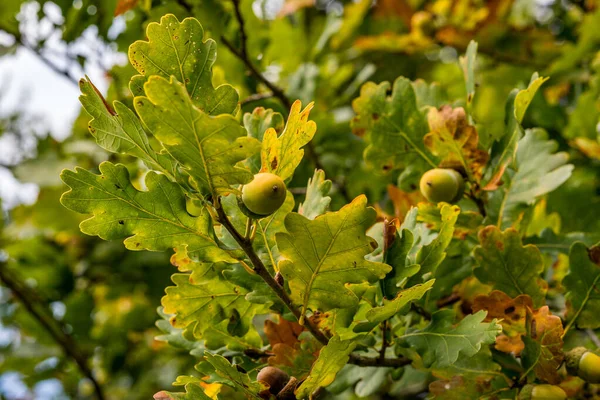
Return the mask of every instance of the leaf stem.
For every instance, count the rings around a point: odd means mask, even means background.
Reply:
[[[251,241],[241,235],[233,225],[229,219],[220,203],[220,197],[215,200],[219,203],[214,207],[217,213],[218,221],[232,236],[248,257],[252,265],[253,269],[273,291],[294,316],[298,321],[302,316],[300,310],[295,306],[285,289],[272,277],[264,264],[253,248]],[[350,354],[349,363],[362,366],[399,367],[407,365],[413,362],[409,359],[404,357],[398,358],[383,358],[379,357],[375,358],[361,356],[354,354]],[[316,326],[310,319],[306,319],[305,324],[307,328],[318,341],[324,345],[328,345],[329,339],[325,333]]]
[[[0,265],[0,279],[9,290],[18,298],[25,308],[40,324],[50,335],[57,344],[63,349],[64,353],[74,361],[83,375],[90,380],[93,386],[98,400],[104,400],[105,396],[102,388],[94,376],[92,371],[89,367],[87,358],[79,348],[73,337],[68,334],[61,322],[51,317],[50,311],[44,302],[24,284],[15,276],[10,272],[6,264],[3,261]]]

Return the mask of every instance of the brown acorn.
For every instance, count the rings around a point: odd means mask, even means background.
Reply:
[[[257,381],[259,381],[269,385],[269,392],[274,395],[276,395],[285,387],[288,382],[290,378],[288,374],[280,369],[272,366],[267,366],[259,371],[257,377]]]

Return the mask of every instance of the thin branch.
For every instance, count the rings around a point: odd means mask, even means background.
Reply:
[[[382,337],[382,346],[381,346],[379,359],[381,362],[385,360],[385,356],[386,350],[388,346],[389,345],[387,335],[388,337],[388,327],[389,325],[387,320],[384,320],[381,325]]]
[[[254,77],[264,84],[272,93],[274,97],[278,98],[282,103],[286,109],[291,109],[291,102],[289,98],[284,94],[283,90],[268,80],[264,75],[260,73],[248,57],[243,55],[243,51],[236,49],[234,45],[227,39],[223,36],[220,37],[223,43],[238,59],[244,63],[246,67]]]
[[[40,49],[34,47],[27,43],[20,34],[15,36],[16,40],[21,46],[29,50],[37,56],[40,61],[41,61],[52,70],[58,74],[64,77],[69,81],[75,85],[78,85],[78,80],[70,74],[68,70],[60,68],[49,59],[41,53]]]
[[[284,304],[294,315],[299,321],[301,317],[300,310],[294,306],[291,299],[282,286],[278,284],[270,274],[268,270],[253,248],[251,241],[241,235],[233,225],[225,213],[221,204],[218,204],[216,208],[219,223],[230,233],[248,257],[252,265],[253,269],[275,293]],[[306,325],[308,329],[319,342],[327,345],[329,338],[311,321],[306,319]],[[220,201],[220,197],[217,201]]]
[[[405,366],[411,364],[411,360],[405,357],[380,359],[379,357],[375,358],[371,357],[359,356],[355,354],[351,354],[348,363],[356,365],[366,367],[374,366],[375,367],[390,367],[397,368]]]
[[[234,7],[234,12],[240,28],[240,48],[241,56],[245,59],[249,59],[247,51],[247,41],[248,37],[245,29],[245,25],[243,17],[241,13],[240,0],[232,0]]]
[[[217,220],[232,236],[248,257],[252,265],[254,272],[262,278],[297,319],[299,321],[302,315],[299,309],[295,307],[291,299],[285,290],[271,275],[262,261],[253,248],[251,241],[241,235],[233,225],[226,215],[218,197],[216,206]],[[349,362],[356,365],[363,366],[398,367],[410,364],[411,360],[403,357],[394,359],[382,358],[373,358],[350,354]],[[328,345],[329,339],[310,319],[305,319],[305,325],[315,338],[324,345]]]
[[[265,92],[267,93],[261,93],[253,94],[247,97],[239,102],[240,105],[244,105],[250,103],[266,99],[272,98],[274,97],[273,93],[269,92]]]
[[[0,263],[0,279],[12,292],[20,301],[26,309],[42,326],[50,335],[57,344],[61,346],[65,354],[72,359],[77,365],[81,373],[92,382],[95,390],[96,396],[99,400],[104,400],[105,398],[102,388],[89,367],[87,358],[84,354],[78,347],[73,337],[66,333],[65,328],[61,322],[51,317],[51,313],[46,304],[39,300],[35,300],[36,295],[16,277],[11,274],[5,263]]]

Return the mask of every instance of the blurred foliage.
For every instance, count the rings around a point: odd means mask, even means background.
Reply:
[[[62,56],[67,65],[101,64],[106,53],[127,51],[134,41],[146,38],[146,27],[170,12],[180,20],[193,16],[204,26],[204,38],[214,38],[218,51],[211,84],[216,88],[227,82],[235,88],[240,100],[231,120],[254,111],[258,140],[268,126],[280,133],[283,121],[270,121],[255,112],[257,106],[287,115],[288,107],[271,94],[272,88],[252,74],[227,44],[238,50],[245,42],[248,60],[291,100],[314,103],[310,116],[319,129],[288,185],[296,204],[321,203],[303,195],[316,166],[332,181],[330,209],[336,210],[362,193],[377,210],[378,221],[395,216],[405,220],[403,227],[415,234],[415,243],[428,244],[441,225],[440,212],[419,206],[419,215],[405,215],[409,208],[422,200],[415,192],[424,164],[401,158],[374,171],[368,147],[373,142],[380,153],[388,150],[362,125],[376,126],[369,106],[387,104],[390,114],[405,112],[394,108],[391,82],[415,93],[411,107],[416,113],[426,105],[464,107],[481,148],[489,148],[505,135],[507,114],[504,101],[515,87],[525,92],[535,71],[549,79],[538,91],[534,90],[513,129],[528,130],[524,139],[531,153],[514,154],[522,170],[507,172],[505,183],[519,180],[523,169],[530,172],[525,179],[539,180],[533,194],[518,186],[502,186],[490,195],[487,221],[502,228],[513,227],[524,244],[537,244],[536,267],[549,286],[535,289],[536,308],[546,289],[546,302],[555,315],[565,315],[564,285],[574,292],[580,289],[572,276],[561,281],[582,250],[568,257],[570,244],[579,239],[590,246],[600,239],[600,44],[600,6],[595,0],[538,2],[525,0],[358,0],[240,0],[239,16],[232,0],[69,0],[0,1],[0,30],[9,44],[0,46],[0,56],[9,60],[16,47],[27,47],[49,64],[50,41],[59,41],[68,49]],[[3,210],[0,267],[23,284],[41,310],[76,344],[108,399],[147,399],[177,381],[192,394],[202,385],[202,393],[215,392],[225,378],[215,378],[211,384],[180,380],[182,376],[209,375],[210,365],[230,362],[215,357],[198,364],[204,352],[203,344],[165,321],[169,317],[157,308],[174,271],[167,253],[128,251],[120,241],[107,241],[80,233],[78,224],[85,218],[61,206],[59,199],[65,187],[58,178],[61,169],[78,166],[96,173],[102,160],[125,164],[135,188],[144,188],[148,163],[100,148],[88,130],[89,115],[82,109],[69,138],[59,143],[51,137],[32,138],[28,116],[1,115],[0,138],[15,134],[35,143],[14,151],[24,155],[4,164],[21,182],[33,182],[41,188],[36,203]],[[58,378],[64,398],[95,398],[92,382],[11,290],[2,286],[0,298],[0,397],[11,399],[1,377],[14,371],[31,391],[38,383]],[[466,397],[478,391],[457,380],[451,367],[430,367],[435,356],[426,352],[424,360],[401,369],[345,366],[321,398],[352,399],[415,398],[429,389],[438,398],[449,398],[447,387],[460,388]],[[464,199],[446,259],[438,268],[438,281],[421,307],[454,299],[454,310],[437,316],[445,322],[470,311],[475,298],[503,285],[488,271],[474,274],[485,283],[468,278],[474,265],[468,256],[477,243],[478,203]],[[127,64],[106,68],[108,104],[116,100],[132,109],[135,87],[129,87],[130,78],[140,71]],[[478,353],[465,365],[477,365],[495,390],[503,390],[498,364],[510,378],[523,372],[521,365],[493,348],[496,363],[486,364],[492,355]],[[308,339],[284,343],[302,354],[287,369],[307,372],[319,347]],[[571,177],[542,179],[556,168],[550,154],[563,154],[573,166]],[[89,29],[106,45],[97,55],[77,43]],[[564,349],[591,343],[585,332],[572,329],[565,338]],[[395,350],[419,361],[413,352],[424,346],[416,339],[415,346]],[[478,43],[476,63],[469,61],[468,46],[472,39]],[[37,4],[36,18],[31,22],[19,10]],[[77,82],[72,69],[54,65],[57,72]],[[266,362],[255,359],[240,366],[250,372]],[[482,191],[495,177],[476,174]],[[580,395],[571,382],[562,383],[572,399]],[[227,348],[221,354],[239,362],[239,353]],[[225,382],[220,395],[237,399]],[[536,343],[525,342],[525,355],[535,351]],[[535,147],[538,139],[550,144],[551,149]],[[31,35],[39,26],[50,24],[41,34]],[[532,169],[527,168],[528,157],[537,157]],[[260,256],[270,256],[268,240]],[[428,131],[426,121],[414,129]],[[365,339],[358,347],[375,347]],[[375,88],[378,83],[378,99],[368,89]],[[422,325],[425,332],[439,327]],[[536,372],[545,366],[531,365]]]

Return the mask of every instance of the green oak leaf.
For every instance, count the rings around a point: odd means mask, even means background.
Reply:
[[[253,242],[253,246],[266,263],[270,265],[275,270],[277,266],[276,259],[276,233],[285,231],[284,219],[294,209],[294,196],[288,191],[285,201],[281,207],[274,213],[255,222],[256,226],[255,237]],[[239,208],[237,198],[233,195],[222,197],[221,201],[225,211],[233,225],[238,231],[243,232],[245,228],[248,218]],[[239,247],[229,232],[221,230],[222,242],[232,247]]]
[[[104,161],[99,167],[101,175],[97,175],[83,169],[64,170],[60,178],[71,188],[61,196],[61,202],[65,207],[77,212],[87,214],[92,213],[93,217],[83,221],[79,226],[83,233],[109,240],[126,238],[125,245],[129,250],[140,250],[163,251],[181,246],[187,246],[187,252],[192,256],[211,262],[223,261],[231,263],[238,261],[220,247],[214,236],[210,215],[206,212],[198,217],[193,217],[186,212],[185,197],[180,186],[172,182],[164,175],[150,172],[146,175],[145,184],[147,191],[139,191],[131,183],[128,171],[125,166]]]
[[[252,318],[256,315],[268,311],[265,306],[246,301],[245,297],[248,292],[245,288],[217,278],[205,279],[200,282],[193,282],[189,274],[173,274],[172,279],[176,286],[167,287],[166,294],[161,300],[165,313],[174,314],[171,323],[174,327],[189,330],[197,339],[204,339],[206,331],[212,340],[206,342],[207,348],[218,348],[225,343],[232,349],[255,347],[261,347],[261,340],[252,323]],[[233,337],[230,341],[223,339],[222,335]],[[224,326],[219,324],[223,321],[227,322]],[[210,347],[212,342],[214,347]]]
[[[182,165],[193,179],[198,190],[205,194],[215,195],[237,191],[230,186],[250,182],[254,176],[249,170],[236,165],[240,161],[244,160],[256,153],[260,147],[258,140],[248,137],[244,128],[240,126],[233,116],[225,114],[214,117],[203,112],[193,105],[183,86],[173,78],[169,81],[161,77],[151,76],[145,84],[146,97],[135,97],[134,102],[137,113],[156,138],[161,142],[170,155]]]
[[[167,342],[171,346],[189,351],[192,355],[201,354],[204,352],[204,347],[202,343],[198,341],[189,340],[190,338],[186,337],[183,330],[174,327],[170,322],[170,315],[166,314],[162,306],[157,308],[157,312],[161,319],[156,321],[155,325],[163,334],[155,337],[155,340]]]
[[[267,129],[262,139],[261,160],[262,165],[261,172],[269,172],[277,175],[286,180],[291,177],[304,156],[304,151],[302,147],[309,143],[312,139],[316,132],[317,127],[315,122],[308,119],[314,104],[310,103],[302,110],[302,106],[300,101],[296,100],[292,105],[285,128],[279,136],[274,127]]]
[[[410,278],[407,284],[409,287],[435,277],[438,266],[442,263],[446,256],[446,250],[452,240],[454,231],[454,226],[460,213],[460,207],[444,203],[439,204],[441,219],[441,225],[437,237],[429,243],[420,248],[417,254],[413,264],[418,264],[420,268],[417,275]]]
[[[221,379],[217,379],[217,382],[228,386],[245,395],[247,399],[255,399],[259,400],[263,398],[259,394],[267,388],[259,382],[252,381],[246,373],[242,372],[228,361],[226,358],[220,355],[206,353],[205,356],[206,360],[212,367],[216,373]],[[206,366],[201,369],[206,369]]]
[[[309,375],[296,390],[295,393],[298,399],[304,399],[306,398],[313,399],[313,394],[318,388],[327,386],[333,382],[338,372],[345,366],[349,359],[349,356],[356,346],[356,342],[349,340],[341,340],[338,336],[334,336],[325,347],[321,349],[319,356],[312,368]]]
[[[288,283],[294,303],[301,304],[303,317],[307,309],[326,311],[333,308],[345,308],[355,306],[360,299],[346,286],[350,283],[374,282],[384,277],[391,268],[385,264],[365,260],[365,256],[373,251],[372,240],[364,233],[375,221],[376,213],[374,209],[367,207],[367,199],[363,194],[337,212],[329,212],[312,220],[295,213],[289,213],[285,220],[285,226],[288,233],[277,233],[276,238],[281,257],[278,268]]]
[[[401,227],[401,229],[396,232],[395,237],[391,245],[387,250],[385,254],[385,262],[393,268],[381,282],[381,285],[384,297],[388,299],[394,298],[400,291],[402,286],[406,285],[406,280],[418,272],[421,266],[412,263],[408,256],[413,246],[414,238],[412,231],[409,229]],[[413,216],[416,215],[416,207],[412,213]]]
[[[418,107],[414,88],[408,79],[401,77],[394,82],[391,96],[386,96],[391,87],[388,81],[377,85],[371,82],[364,84],[361,89],[360,96],[353,101],[353,108],[357,115],[352,121],[352,129],[355,134],[364,138],[368,145],[364,153],[365,162],[376,170],[385,173],[395,169],[403,169],[410,165],[417,166],[424,170],[427,166],[436,168],[436,160],[427,151],[423,142],[423,138],[429,131],[425,117]]]
[[[528,107],[539,88],[548,78],[539,77],[536,72],[532,77],[528,88],[523,90],[514,89],[510,94],[505,107],[505,132],[498,142],[495,142],[491,151],[491,160],[486,171],[487,183],[484,190],[496,190],[501,183],[501,180],[507,168],[514,160],[517,151],[518,143],[523,134],[523,129],[521,125],[522,120]]]
[[[516,154],[515,167],[516,173],[510,170],[504,174],[504,184],[491,195],[489,211],[489,218],[498,221],[498,225],[504,228],[519,220],[519,216],[528,206],[533,204],[538,198],[554,190],[561,185],[571,176],[574,166],[566,163],[569,155],[565,152],[556,152],[558,145],[555,141],[548,140],[548,135],[544,130],[538,129],[526,130],[525,136],[519,142]]]
[[[421,299],[427,291],[431,289],[435,281],[434,278],[423,284],[418,284],[409,288],[399,292],[393,300],[384,300],[384,305],[382,306],[373,308],[366,313],[366,316],[369,322],[376,323],[382,322],[391,318],[403,309],[407,305],[412,302]]]
[[[401,339],[409,344],[422,357],[425,367],[443,368],[453,364],[461,357],[472,357],[485,345],[494,343],[496,336],[501,333],[502,327],[494,320],[488,323],[481,322],[485,319],[486,311],[468,315],[454,326],[455,311],[444,309],[433,314],[431,322],[426,328],[403,335]]]
[[[535,308],[543,305],[547,288],[547,284],[540,276],[544,269],[544,264],[542,256],[538,248],[533,245],[523,246],[519,233],[513,229],[508,229],[503,232],[495,226],[488,226],[479,231],[479,239],[480,245],[475,248],[474,256],[479,266],[474,269],[474,275],[483,283],[493,285],[493,289],[502,291],[512,298],[524,294],[531,296]]]
[[[313,221],[318,216],[324,214],[328,209],[332,198],[328,196],[330,189],[331,191],[332,182],[325,179],[325,175],[324,170],[316,169],[311,180],[309,177],[306,194],[305,201],[299,205],[298,213]]]
[[[243,117],[243,124],[247,131],[249,136],[257,139],[262,142],[265,132],[270,128],[274,129],[277,135],[281,134],[285,125],[283,116],[279,113],[275,112],[271,109],[266,109],[262,107],[256,107],[252,113],[245,113]],[[261,168],[261,154],[255,154],[246,161],[254,175],[259,172]]]
[[[158,170],[171,177],[175,176],[173,160],[167,155],[157,153],[150,145],[147,134],[135,113],[122,103],[118,101],[113,102],[114,111],[109,105],[98,90],[87,77],[79,81],[79,86],[82,94],[79,99],[85,111],[93,117],[89,124],[89,129],[99,146],[110,152],[127,154],[143,160],[150,168]]]
[[[221,85],[215,89],[212,84],[212,67],[217,57],[215,40],[210,39],[203,41],[204,31],[199,22],[193,18],[187,18],[180,22],[173,14],[167,14],[161,18],[160,23],[149,23],[146,34],[149,41],[137,41],[129,47],[129,61],[140,74],[132,78],[132,88],[141,88],[143,84],[150,76],[155,75],[168,79],[172,76],[185,85],[186,90],[195,106],[209,115],[230,114],[237,108],[239,96],[234,88],[229,85]],[[135,95],[142,95],[139,91],[132,89]]]
[[[597,286],[600,281],[600,246],[596,245],[589,248],[582,242],[576,242],[571,247],[569,257],[569,272],[563,279],[562,283],[566,289],[567,313],[567,317],[570,326],[574,325],[583,329],[587,328],[594,329],[600,328],[600,297]]]

